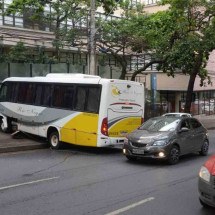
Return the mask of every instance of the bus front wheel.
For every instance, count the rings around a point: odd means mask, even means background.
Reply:
[[[50,147],[53,149],[59,149],[61,145],[61,143],[59,139],[59,135],[58,132],[54,131],[55,132],[50,133],[49,138]]]
[[[3,119],[1,119],[0,122],[0,129],[1,131],[6,133],[10,131],[9,128],[5,127],[5,125],[3,121]]]

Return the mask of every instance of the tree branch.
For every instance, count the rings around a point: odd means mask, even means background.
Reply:
[[[131,80],[134,81],[136,76],[137,75],[141,73],[143,71],[144,71],[149,67],[154,64],[161,64],[165,61],[163,60],[153,60],[148,63],[144,65],[145,66],[135,71],[132,75]]]

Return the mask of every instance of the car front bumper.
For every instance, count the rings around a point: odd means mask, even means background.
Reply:
[[[200,178],[199,179],[198,183],[199,197],[201,201],[210,206],[215,207],[215,187],[213,183],[209,183],[205,181]],[[213,179],[212,181],[214,181]]]
[[[141,158],[145,158],[162,159],[167,159],[167,154],[168,154],[166,149],[163,147],[144,147],[142,148],[143,152],[144,153],[135,153],[133,152],[133,148],[128,145],[129,144],[124,144],[123,149],[123,154],[126,156]]]

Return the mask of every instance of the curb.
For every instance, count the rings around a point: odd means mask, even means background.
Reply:
[[[0,153],[7,153],[11,152],[26,151],[30,150],[41,149],[48,148],[48,144],[35,144],[33,145],[29,144],[25,144],[27,145],[17,146],[1,147],[0,148]]]
[[[211,127],[207,128],[207,130],[214,130],[215,128],[215,127]]]

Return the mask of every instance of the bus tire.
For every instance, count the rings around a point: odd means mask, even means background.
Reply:
[[[0,121],[0,130],[5,133],[8,133],[9,131],[9,129],[4,126],[4,123],[2,118]]]
[[[54,131],[55,132],[51,132],[49,136],[49,143],[51,148],[54,149],[59,149],[61,147],[61,143],[59,139],[59,135],[58,132]]]

